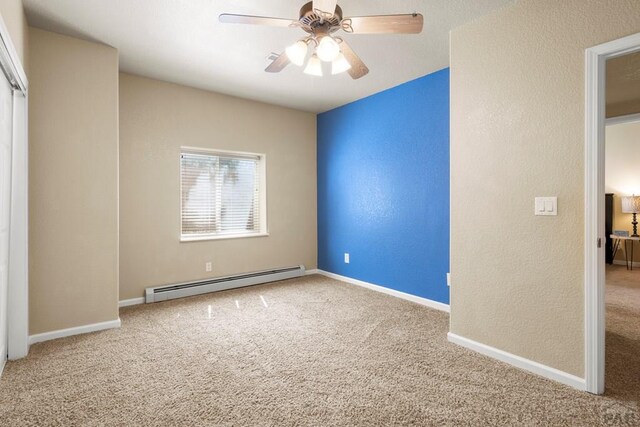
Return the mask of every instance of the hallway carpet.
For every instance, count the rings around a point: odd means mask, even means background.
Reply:
[[[625,266],[613,265],[607,265],[606,280],[606,361],[605,380],[606,394],[616,398],[621,406],[621,412],[626,413],[631,423],[617,425],[633,425],[640,426],[640,269],[627,270]]]
[[[0,382],[0,422],[1,426],[47,425],[72,426],[322,426],[453,425],[621,425],[617,420],[638,420],[638,306],[628,307],[622,294],[614,297],[611,325],[619,329],[608,334],[610,389],[604,397],[590,395],[536,376],[447,342],[448,314],[379,293],[316,275],[282,282],[149,305],[121,309],[122,328],[36,344],[26,359],[8,363]]]

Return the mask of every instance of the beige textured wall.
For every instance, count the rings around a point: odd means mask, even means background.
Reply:
[[[28,40],[28,27],[21,0],[0,0],[0,13],[5,24],[8,30],[13,43],[19,57],[25,70],[27,70],[26,56]]]
[[[118,55],[113,48],[32,28],[29,35],[30,45],[30,152],[29,200],[30,216],[30,334],[118,319],[117,212],[118,86]]]
[[[640,8],[637,0],[520,0],[513,5],[451,31],[451,331],[456,334],[584,378],[584,297],[583,293],[584,203],[584,57],[586,48],[640,31]],[[558,196],[559,216],[534,216],[534,196]]]
[[[316,268],[316,115],[203,91],[128,74],[120,74],[120,299],[141,297],[146,287],[276,267],[304,264],[308,269]],[[264,237],[180,243],[179,154],[181,146],[189,146],[262,153],[267,154],[268,237]],[[205,270],[206,261],[213,261],[213,271],[208,274]]]
[[[606,117],[612,117],[640,113],[640,52],[637,52],[608,60],[606,66]]]
[[[621,197],[634,194],[640,195],[640,170],[637,164],[640,157],[640,122],[634,122],[607,126],[606,130],[605,177],[605,192],[614,194],[614,221],[613,230],[625,230],[632,233],[632,214],[622,213]],[[640,261],[640,250],[634,250],[634,258],[636,262]],[[618,251],[616,259],[622,261],[626,260],[622,251]]]

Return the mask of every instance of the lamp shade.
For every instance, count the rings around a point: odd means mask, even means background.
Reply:
[[[321,62],[318,57],[314,54],[309,60],[306,67],[303,72],[309,75],[322,77],[322,66]]]
[[[307,43],[303,40],[301,40],[288,47],[287,47],[285,51],[287,56],[292,63],[298,66],[302,66],[306,57],[308,48]]]
[[[335,75],[346,71],[352,68],[351,67],[351,66],[342,53],[340,53],[336,59],[332,62],[332,74]]]
[[[333,61],[339,56],[340,50],[338,43],[330,36],[324,36],[320,41],[316,50],[317,55],[320,60],[327,62]]]
[[[621,198],[622,206],[622,213],[640,213],[640,196],[631,195],[633,196],[625,196]]]

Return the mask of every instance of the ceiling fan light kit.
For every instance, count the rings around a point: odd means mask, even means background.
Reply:
[[[309,51],[309,44],[314,42],[314,50],[303,72],[310,75],[322,76],[322,61],[331,63],[331,73],[335,75],[348,71],[352,79],[359,79],[370,71],[344,39],[332,35],[340,30],[350,34],[419,34],[423,27],[423,16],[417,13],[398,15],[386,15],[343,18],[342,10],[337,4],[337,0],[314,0],[301,7],[298,20],[231,14],[222,14],[218,17],[221,23],[234,23],[299,28],[308,33],[307,37],[286,48],[264,71],[278,73],[290,63],[303,67]]]

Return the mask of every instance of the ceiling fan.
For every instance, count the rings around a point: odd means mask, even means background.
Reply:
[[[221,23],[253,24],[280,27],[300,28],[309,34],[286,49],[283,53],[271,56],[272,62],[264,71],[275,73],[282,71],[290,63],[300,66],[306,65],[304,73],[322,77],[322,61],[331,63],[331,71],[334,75],[347,71],[353,79],[359,79],[369,72],[368,68],[343,38],[334,34],[341,30],[349,34],[419,34],[423,27],[423,16],[417,13],[407,14],[353,17],[343,18],[342,10],[337,4],[337,0],[314,0],[301,7],[298,20],[279,18],[231,14],[222,14],[218,17]],[[311,56],[307,59],[311,51]]]

